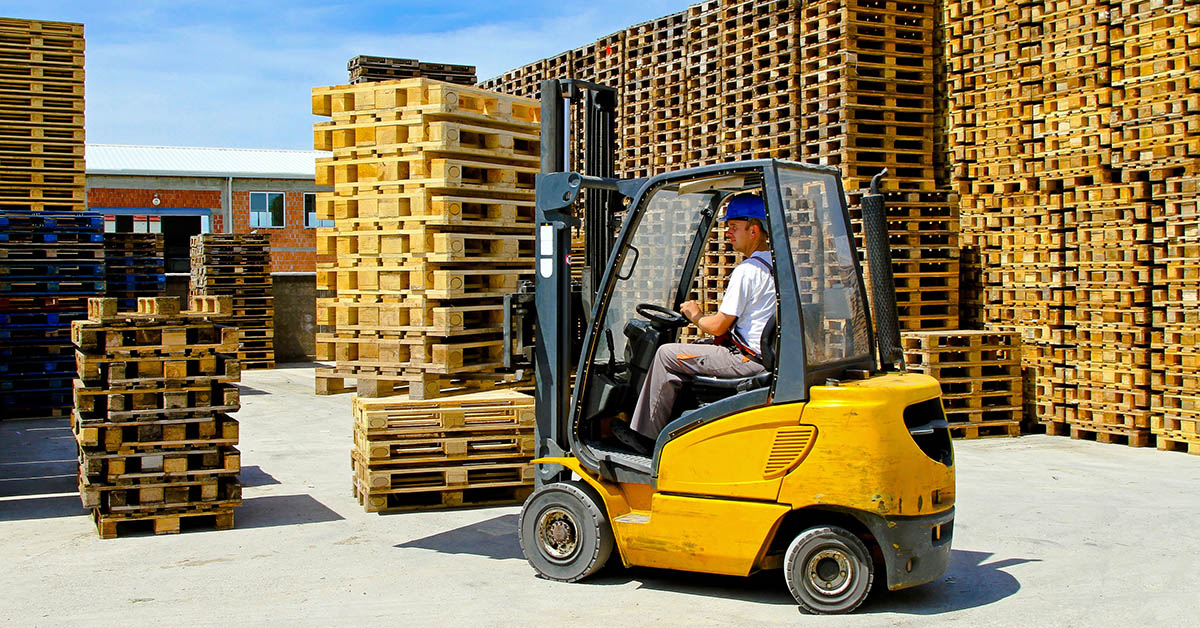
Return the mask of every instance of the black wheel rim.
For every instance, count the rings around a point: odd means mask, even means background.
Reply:
[[[572,513],[568,510],[560,506],[552,506],[539,513],[536,525],[536,534],[539,550],[547,560],[561,564],[568,563],[578,554],[580,547],[579,526]]]
[[[803,565],[803,580],[807,588],[815,595],[831,601],[843,598],[852,592],[857,576],[856,562],[845,550],[839,547],[826,546],[817,549],[809,554]]]

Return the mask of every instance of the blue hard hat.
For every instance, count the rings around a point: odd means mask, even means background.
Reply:
[[[766,221],[765,207],[762,198],[758,195],[746,193],[742,193],[732,197],[727,206],[724,216],[718,219],[723,222],[732,219],[744,219],[755,218]]]

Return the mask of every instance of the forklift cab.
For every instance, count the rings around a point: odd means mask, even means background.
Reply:
[[[809,385],[840,377],[848,370],[871,371],[874,352],[867,303],[837,169],[768,159],[686,170],[649,179],[634,196],[598,290],[578,364],[571,406],[570,446],[583,465],[614,481],[654,484],[658,460],[665,444],[698,426],[757,407],[805,401]],[[756,376],[732,379],[701,377],[687,383],[674,408],[674,419],[659,435],[653,458],[636,455],[611,437],[611,423],[631,414],[657,349],[676,341],[688,321],[677,312],[691,291],[716,222],[730,197],[747,191],[763,197],[767,216],[767,231],[778,303],[773,323],[762,336],[765,372]]]

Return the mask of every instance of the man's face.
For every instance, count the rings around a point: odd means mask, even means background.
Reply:
[[[727,237],[731,243],[735,251],[746,254],[752,253],[755,247],[755,237],[757,234],[757,227],[750,227],[748,221],[740,219],[731,219],[727,221]]]

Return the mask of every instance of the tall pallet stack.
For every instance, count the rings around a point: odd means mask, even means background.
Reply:
[[[872,176],[887,168],[888,174],[882,182],[887,201],[898,309],[902,330],[954,329],[959,324],[957,197],[936,177],[934,138],[934,57],[935,3],[931,0],[895,1],[828,0],[801,3],[799,19],[800,63],[800,160],[840,167],[858,232],[859,202]]]
[[[1020,434],[1022,415],[1022,388],[1020,336],[1015,332],[973,331],[956,330],[928,332],[906,332],[901,336],[908,371],[928,374],[938,379],[942,390],[942,401],[952,437],[966,439],[992,436],[1016,436]]]
[[[973,294],[967,311],[994,329],[1018,329],[1024,338],[1030,412],[1053,433],[1140,446],[1158,436],[1162,448],[1188,447],[1196,383],[1190,376],[1194,300],[1190,196],[1200,161],[1200,119],[1196,114],[1200,9],[1193,4],[1111,0],[1047,0],[1015,3],[946,2],[944,23],[946,60],[951,84],[948,114],[953,173],[961,191],[964,243],[976,248],[981,291]]]
[[[1034,172],[1045,170],[1034,142],[1035,130],[1044,138],[1059,132],[1060,107],[1042,111],[1043,50],[1041,43],[1043,3],[1039,1],[1017,2],[951,2],[943,4],[945,40],[941,44],[946,64],[948,97],[947,132],[951,179],[960,196],[962,251],[963,326],[1022,332],[1028,416],[1044,422],[1065,421],[1066,401],[1074,399],[1074,382],[1068,371],[1068,350],[1074,341],[1073,315],[1066,296],[1071,283],[1067,248],[1073,237],[1067,230],[1071,216],[1063,207],[1061,195],[1051,195],[1039,188]]]
[[[318,303],[317,359],[336,361],[335,368],[317,370],[318,393],[344,392],[346,379],[355,379],[360,398],[406,392],[413,400],[511,383],[511,376],[496,372],[503,362],[503,297],[533,275],[533,192],[540,156],[538,104],[534,101],[422,79],[400,81],[313,89],[313,113],[333,118],[314,127],[315,147],[333,152],[333,157],[317,161],[317,184],[333,186],[333,193],[318,196],[318,216],[334,220],[334,228],[318,232],[318,254],[333,259],[318,268],[318,289],[336,291],[336,300]]]
[[[117,299],[99,298],[89,300],[87,319],[73,322],[70,333],[77,351],[78,378],[74,384],[75,409],[71,421],[79,448],[79,490],[84,507],[91,510],[101,538],[112,538],[140,523],[149,524],[156,534],[179,532],[183,521],[210,520],[218,530],[233,527],[233,508],[241,504],[238,422],[228,415],[240,408],[239,392],[240,368],[234,355],[238,342],[236,330],[213,322],[227,314],[229,297],[192,297],[192,311],[181,312],[177,298],[139,298],[137,312],[119,313]]]
[[[226,295],[232,297],[232,308],[226,323],[237,327],[239,336],[238,359],[244,369],[274,368],[274,304],[269,237],[261,234],[204,234],[191,237],[191,294],[197,296],[217,296]]]
[[[533,485],[534,415],[533,398],[513,391],[492,391],[455,396],[433,403],[392,398],[376,399],[354,397],[354,448],[351,453],[354,495],[368,512],[520,503],[531,493]]]
[[[1197,200],[1200,176],[1200,7],[1192,3],[1130,2],[1113,9],[1112,36],[1114,74],[1113,161],[1122,170],[1123,180],[1138,186],[1145,199],[1130,213],[1136,224],[1126,228],[1142,236],[1123,256],[1138,255],[1139,287],[1152,289],[1147,323],[1139,325],[1132,349],[1150,348],[1149,392],[1150,426],[1159,448],[1200,452],[1200,367],[1196,340],[1200,324],[1200,257]],[[1143,262],[1148,253],[1153,263]]]
[[[71,384],[74,368],[74,355],[70,342],[71,321],[86,317],[88,298],[102,295],[104,291],[102,236],[103,218],[95,213],[45,211],[0,211],[0,416],[6,418],[68,416],[71,406]]]
[[[623,176],[643,176],[673,169],[741,159],[775,157],[841,166],[854,206],[869,178],[886,166],[890,170],[884,188],[895,193],[892,227],[898,234],[893,253],[904,329],[946,329],[958,326],[957,198],[935,177],[933,40],[935,9],[933,0],[893,1],[830,0],[798,3],[775,0],[710,1],[694,5],[685,11],[631,27],[571,52],[575,77],[595,80],[618,88],[620,97],[618,172]],[[561,76],[563,65],[541,60],[482,84],[496,91],[534,96],[539,80]],[[715,300],[735,256],[724,242],[715,240],[699,272],[696,294],[701,301]]]
[[[721,150],[725,160],[774,157],[796,159],[799,152],[797,132],[799,107],[798,77],[800,52],[795,45],[797,24],[795,3],[785,0],[728,0],[722,9],[720,34],[721,66],[721,103],[722,117]]]
[[[162,234],[138,233],[105,233],[104,238],[104,262],[106,286],[105,296],[118,299],[118,308],[126,310],[135,309],[138,298],[163,296],[165,289],[164,239]]]
[[[101,294],[103,275],[97,216],[59,217],[59,213],[85,210],[84,183],[84,41],[82,24],[0,18],[0,191],[0,312],[0,417],[64,416],[69,410],[70,350],[68,337],[70,321],[83,315],[86,297]],[[54,237],[61,222],[63,238]]]
[[[0,211],[80,211],[86,208],[84,185],[84,41],[82,24],[0,18],[0,130]]]
[[[1155,303],[1160,306],[1153,311],[1152,380],[1151,431],[1156,437],[1159,449],[1181,450],[1200,455],[1200,325],[1200,198],[1200,177],[1183,176],[1169,179],[1162,192],[1165,203],[1165,261],[1156,270],[1165,276],[1155,284]]]
[[[724,125],[723,120],[722,32],[723,28],[721,0],[711,0],[688,7],[685,39],[686,115],[684,122],[687,131],[682,164],[689,167],[718,163],[723,160],[722,133]]]

